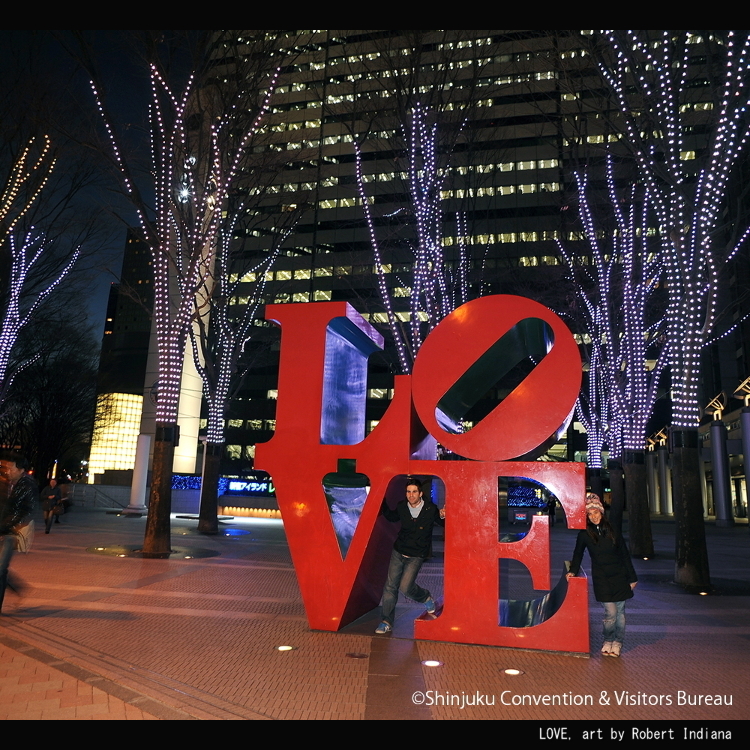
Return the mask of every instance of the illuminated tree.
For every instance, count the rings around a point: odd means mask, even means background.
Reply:
[[[650,228],[654,221],[650,204],[645,195],[638,200],[636,187],[629,188],[625,199],[615,187],[613,161],[607,160],[608,204],[613,219],[611,223],[596,219],[597,208],[592,206],[588,175],[577,175],[580,217],[587,243],[586,255],[574,256],[559,243],[574,282],[584,331],[589,340],[586,346],[588,354],[586,381],[577,405],[577,413],[587,432],[589,466],[601,469],[601,451],[607,445],[610,458],[623,460],[629,515],[631,552],[639,556],[652,556],[653,550],[643,455],[649,419],[653,411],[660,379],[666,365],[669,350],[664,345],[666,321],[663,308],[654,297],[662,276],[660,244]]]
[[[222,232],[216,255],[213,273],[205,279],[203,293],[196,298],[198,302],[194,324],[191,329],[191,340],[196,368],[202,379],[208,414],[201,487],[199,532],[215,535],[218,531],[217,508],[218,482],[225,439],[225,417],[231,397],[241,385],[247,366],[241,360],[259,322],[264,303],[264,291],[270,270],[278,257],[282,245],[289,235],[297,217],[296,213],[289,213],[289,227],[280,230],[273,238],[270,249],[250,263],[243,258],[240,236],[248,233],[239,229],[247,210],[243,200],[231,214],[232,218]]]
[[[617,115],[612,123],[622,134],[621,142],[632,156],[656,217],[669,302],[667,311],[668,363],[672,387],[673,470],[675,515],[677,523],[676,582],[699,587],[709,584],[698,461],[698,383],[701,351],[717,325],[720,274],[748,237],[748,231],[732,218],[726,227],[727,196],[734,168],[745,149],[750,131],[748,114],[750,34],[730,32],[701,36],[685,31],[644,32],[604,30],[596,53],[600,71],[611,93]]]
[[[0,407],[4,401],[16,375],[35,361],[38,355],[32,353],[14,362],[13,354],[19,334],[29,323],[49,296],[68,274],[80,256],[80,249],[76,248],[61,264],[52,242],[40,231],[31,228],[24,230],[24,221],[47,184],[56,162],[51,152],[51,140],[44,136],[41,147],[35,150],[35,139],[30,140],[15,161],[0,195],[0,252],[2,256],[2,272],[0,278]]]
[[[408,158],[409,214],[416,239],[409,242],[413,258],[408,281],[395,277],[400,288],[409,288],[409,310],[406,315],[395,310],[393,292],[387,282],[394,277],[388,273],[377,235],[374,211],[365,186],[361,146],[355,142],[357,161],[357,182],[361,202],[368,226],[379,293],[395,343],[401,372],[408,373],[425,336],[440,320],[468,299],[468,263],[463,238],[466,234],[465,221],[462,215],[457,216],[459,243],[453,264],[447,257],[443,242],[442,189],[447,170],[439,168],[437,158],[437,125],[429,122],[429,111],[417,105],[411,114],[406,137]]]
[[[501,33],[458,30],[399,30],[362,33],[341,31],[330,32],[332,41],[341,45],[341,55],[332,62],[326,88],[320,91],[329,128],[345,128],[354,144],[357,160],[357,193],[366,218],[380,304],[370,322],[386,323],[393,335],[399,371],[408,372],[426,333],[456,306],[481,292],[482,273],[470,274],[470,267],[482,267],[491,244],[473,245],[472,237],[487,237],[496,230],[491,217],[500,188],[496,186],[500,161],[497,144],[501,121],[486,114],[504,85],[496,73],[496,58],[507,50]]]
[[[224,38],[220,34],[212,47],[203,48],[204,58],[179,89],[169,83],[156,54],[149,67],[151,89],[149,128],[151,147],[151,185],[155,205],[148,204],[115,135],[113,120],[104,105],[99,86],[91,84],[109,136],[112,156],[125,191],[137,212],[143,236],[151,251],[154,280],[154,318],[156,329],[158,365],[158,393],[152,479],[144,555],[163,556],[170,552],[171,482],[183,358],[190,328],[211,282],[217,252],[236,191],[241,189],[244,168],[260,123],[268,109],[277,74],[270,41],[258,43],[253,55],[236,58],[232,85],[226,86],[212,78],[211,50],[224,50]],[[253,70],[241,68],[243,58]]]

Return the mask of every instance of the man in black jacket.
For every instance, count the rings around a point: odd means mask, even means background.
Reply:
[[[4,485],[6,499],[0,512],[0,610],[8,581],[8,571],[13,552],[16,548],[18,537],[25,534],[30,524],[38,489],[33,479],[25,473],[28,465],[25,459],[15,453],[7,453],[0,456],[0,474]]]
[[[384,634],[392,631],[399,590],[410,599],[425,605],[427,612],[435,613],[436,605],[429,592],[416,584],[416,578],[425,560],[431,556],[432,548],[432,534],[434,523],[444,525],[445,509],[438,509],[434,503],[424,501],[421,484],[417,480],[408,479],[406,489],[406,499],[398,504],[395,510],[391,510],[384,501],[381,512],[388,521],[401,523],[401,528],[392,552],[383,598],[383,608],[382,621],[376,630],[376,634]]]

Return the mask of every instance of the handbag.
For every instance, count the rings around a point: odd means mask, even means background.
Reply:
[[[32,520],[27,523],[19,525],[14,528],[16,550],[23,553],[28,553],[30,550],[33,543],[34,535],[34,521]]]

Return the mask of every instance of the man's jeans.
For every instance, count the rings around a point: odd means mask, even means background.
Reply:
[[[399,590],[407,597],[419,603],[427,601],[430,597],[429,591],[418,586],[415,581],[421,567],[424,562],[424,558],[416,557],[408,557],[401,554],[394,549],[392,553],[383,598],[383,611],[382,620],[393,626],[395,611]]]
[[[614,642],[622,644],[625,631],[625,600],[617,602],[602,602],[604,609],[603,633],[605,642]]]

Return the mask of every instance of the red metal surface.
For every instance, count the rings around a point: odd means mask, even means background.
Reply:
[[[408,377],[397,377],[395,387],[395,396],[386,414],[377,427],[365,440],[354,445],[321,445],[320,435],[326,332],[327,325],[334,317],[358,315],[344,302],[267,306],[266,318],[280,323],[282,332],[275,434],[269,442],[257,445],[255,465],[272,475],[283,520],[310,627],[322,630],[337,630],[378,605],[382,592],[392,545],[397,529],[378,514],[392,477],[406,473],[412,446],[425,435],[413,435],[413,420]],[[356,471],[369,476],[371,488],[346,558],[342,559],[322,485],[322,479],[327,473],[336,472],[338,459],[356,459]]]
[[[422,639],[557,651],[587,652],[589,645],[587,589],[584,578],[568,580],[568,592],[560,609],[549,619],[537,626],[520,628],[499,626],[498,600],[508,595],[499,589],[499,558],[512,558],[522,563],[529,569],[535,589],[550,590],[549,528],[547,516],[534,516],[532,529],[522,541],[501,544],[498,540],[501,523],[498,513],[498,477],[526,477],[545,485],[559,498],[566,512],[570,527],[581,528],[585,526],[583,495],[585,491],[585,468],[580,463],[443,461],[439,462],[412,462],[409,467],[414,473],[438,475],[445,483],[446,513],[444,568],[444,605],[439,618],[415,621],[415,636]]]
[[[579,393],[581,381],[581,363],[577,345],[568,328],[557,315],[533,300],[512,295],[497,295],[477,299],[462,306],[441,321],[425,340],[415,361],[412,374],[412,388],[415,407],[424,426],[440,443],[459,455],[476,460],[489,461],[509,460],[526,454],[546,442],[566,421]],[[476,426],[464,435],[445,432],[436,421],[435,408],[440,400],[472,364],[516,324],[526,318],[539,318],[553,329],[555,345],[516,389]]]
[[[415,633],[418,638],[549,650],[588,651],[587,589],[585,579],[571,579],[563,605],[552,618],[533,628],[500,627],[498,617],[499,583],[498,558],[510,557],[529,567],[535,586],[548,590],[550,582],[547,518],[536,517],[530,533],[522,542],[499,544],[498,477],[525,477],[541,482],[562,501],[571,528],[585,527],[583,465],[501,461],[525,453],[551,436],[570,412],[580,384],[580,357],[571,333],[554,314],[534,302],[517,297],[479,298],[459,308],[428,336],[416,360],[413,376],[397,376],[394,398],[383,419],[367,438],[353,445],[321,445],[321,419],[327,325],[333,318],[347,317],[374,341],[377,336],[346,302],[267,306],[266,317],[281,325],[282,337],[275,433],[270,442],[256,446],[256,466],[272,474],[310,628],[335,631],[378,605],[383,589],[391,547],[397,528],[379,516],[381,501],[388,491],[402,498],[404,483],[390,484],[394,477],[407,474],[440,476],[446,487],[445,595],[443,612],[437,619],[416,621]],[[554,329],[554,347],[519,387],[467,435],[448,435],[435,423],[435,404],[467,369],[515,323],[528,316],[544,319]],[[356,471],[368,476],[371,488],[346,557],[342,557],[321,483],[324,475],[337,471],[338,459],[356,459]],[[431,441],[423,425],[442,442],[473,461],[454,462],[425,460]]]

